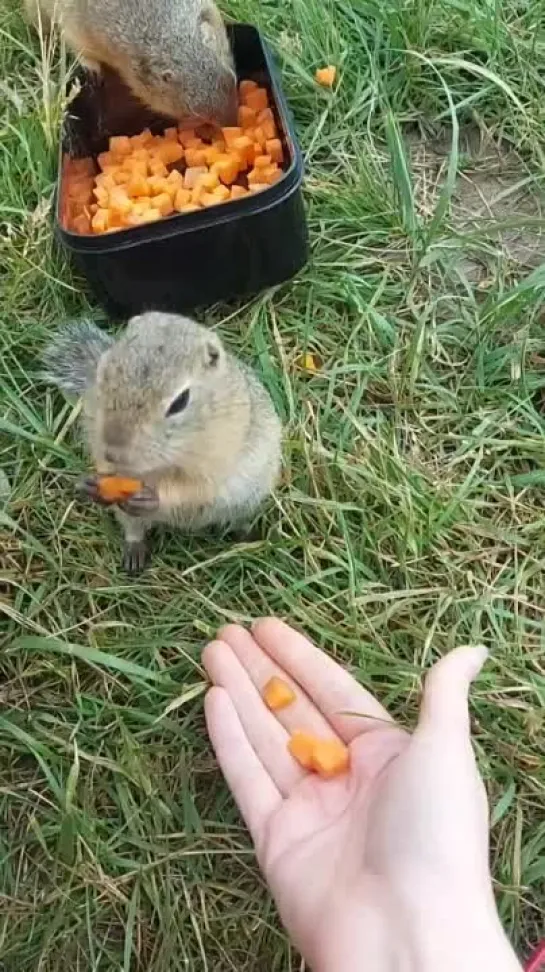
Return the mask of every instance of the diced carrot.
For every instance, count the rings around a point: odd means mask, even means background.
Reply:
[[[151,198],[152,207],[158,210],[164,217],[172,213],[174,208],[172,197],[167,191]]]
[[[262,692],[262,696],[267,707],[273,711],[277,711],[286,707],[294,702],[296,698],[296,694],[288,683],[279,677],[273,675],[269,680],[264,687]]]
[[[272,121],[264,121],[259,126],[266,140],[272,139],[276,137],[277,132],[275,123]]]
[[[236,153],[226,155],[215,163],[212,168],[212,171],[217,172],[220,179],[224,184],[229,185],[235,181],[239,173],[240,163]]]
[[[261,126],[257,126],[253,131],[253,140],[263,148],[264,148],[267,140],[264,130]]]
[[[62,224],[75,232],[105,233],[159,219],[174,212],[190,212],[205,205],[210,206],[263,190],[281,177],[284,151],[276,132],[276,121],[266,88],[247,78],[239,84],[238,124],[222,128],[209,124],[189,129],[171,126],[156,136],[147,128],[135,136],[112,135],[107,150],[92,158],[72,159],[66,154],[62,162],[63,191],[61,216]]]
[[[260,87],[245,92],[242,98],[244,104],[258,112],[268,107],[268,94],[266,89]]]
[[[218,174],[214,171],[210,171],[202,174],[197,181],[196,185],[208,191],[214,190],[219,186],[220,182]]]
[[[127,192],[130,197],[135,197],[149,196],[151,192],[149,185],[149,180],[142,176],[134,175],[127,184]]]
[[[221,131],[227,147],[230,147],[235,139],[239,138],[243,133],[241,127],[223,127]]]
[[[155,196],[168,191],[166,177],[162,176],[152,176],[147,179],[147,183],[149,191],[148,195]]]
[[[187,148],[189,144],[196,138],[195,130],[192,128],[188,129],[179,129],[178,134],[178,139],[181,145]]]
[[[267,184],[271,185],[277,182],[282,176],[282,171],[275,163],[265,168],[259,170],[262,174],[263,179]]]
[[[334,739],[328,740],[316,740],[314,746],[312,756],[312,767],[322,778],[331,778],[345,772],[349,767],[350,759],[349,750],[340,740]]]
[[[257,114],[255,110],[246,105],[242,104],[238,109],[238,122],[240,127],[245,130],[245,129],[255,127],[257,120]]]
[[[233,141],[232,148],[243,160],[245,164],[245,167],[252,165],[255,157],[255,150],[254,143],[250,137],[246,135],[243,135]]]
[[[133,205],[126,192],[122,189],[118,188],[111,191],[109,198],[109,207],[112,213],[122,216],[126,215],[131,210]]]
[[[91,224],[93,233],[103,233],[108,229],[109,223],[109,213],[107,209],[101,208],[93,215]]]
[[[262,174],[260,170],[254,168],[248,172],[247,177],[248,185],[250,189],[253,184],[263,182],[263,178]]]
[[[107,208],[109,203],[109,190],[101,186],[97,185],[93,191],[93,195],[94,195],[99,206],[103,208]]]
[[[122,135],[118,136],[112,136],[109,140],[109,151],[114,157],[125,156],[130,154],[132,150],[131,139],[127,136]]]
[[[154,149],[154,156],[159,159],[166,165],[174,163],[178,161],[184,157],[184,148],[178,142],[170,141],[166,141],[161,145]]]
[[[292,733],[288,742],[288,749],[293,757],[304,769],[311,770],[313,767],[313,755],[316,739],[311,733],[301,730],[297,730]]]
[[[254,80],[248,79],[242,79],[239,84],[239,95],[241,99],[250,91],[252,91],[258,88],[258,84]]]
[[[237,184],[233,184],[230,189],[231,199],[233,200],[244,197],[244,196],[248,195],[248,190],[243,186]]]
[[[254,166],[255,169],[260,169],[269,167],[271,164],[271,157],[267,155],[260,155],[255,157]]]
[[[183,211],[183,209],[191,200],[191,193],[189,189],[179,188],[176,192],[174,200],[174,209],[179,212]]]
[[[159,159],[155,158],[151,158],[149,164],[149,170],[152,175],[158,176],[166,178],[168,174],[168,171],[163,161]]]
[[[220,149],[212,145],[204,149],[205,159],[206,165],[210,167],[214,164],[223,153]]]
[[[103,171],[109,167],[115,166],[115,161],[114,157],[111,152],[105,151],[107,152],[100,153],[97,157],[97,161],[101,170]]]
[[[145,223],[149,223],[157,221],[161,219],[163,215],[168,215],[171,213],[163,214],[159,209],[154,207],[151,207],[142,213],[142,221]],[[172,212],[172,209],[169,211]]]
[[[288,749],[291,754],[303,768],[311,770],[319,774],[323,779],[330,779],[347,771],[350,763],[350,756],[348,748],[339,739],[321,739],[308,732],[299,730],[292,734],[288,743]]]
[[[116,185],[122,185],[127,183],[130,179],[130,172],[122,167],[118,167],[111,170],[111,176],[113,180]]]
[[[221,184],[212,190],[212,194],[216,197],[217,200],[223,202],[228,201],[231,197],[231,193],[230,188],[225,185]]]
[[[132,136],[131,141],[133,146],[138,148],[142,148],[147,145],[151,143],[153,136],[149,128],[143,129],[143,131],[136,135]]]
[[[207,148],[187,148],[185,151],[185,157],[188,167],[206,166],[206,156]]]
[[[136,493],[141,490],[143,484],[140,480],[128,477],[112,476],[100,476],[97,481],[97,488],[100,498],[107,503],[116,503],[127,499]]]
[[[211,206],[216,205],[224,201],[224,200],[216,196],[215,192],[202,191],[199,198],[200,202],[203,207],[207,208]]]
[[[184,174],[184,188],[191,189],[195,186],[200,176],[207,173],[207,166],[196,166],[194,167],[188,167]]]
[[[315,77],[316,82],[322,86],[331,88],[334,85],[336,77],[336,67],[330,64],[329,66],[316,70]]]
[[[273,161],[279,165],[282,165],[283,159],[283,151],[282,142],[277,138],[266,140],[266,151]]]

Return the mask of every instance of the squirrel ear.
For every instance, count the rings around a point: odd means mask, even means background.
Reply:
[[[219,362],[221,351],[220,344],[208,339],[205,344],[205,363],[208,368],[216,368]]]

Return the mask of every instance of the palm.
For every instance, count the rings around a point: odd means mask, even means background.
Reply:
[[[326,781],[312,775],[301,780],[273,814],[264,829],[263,846],[257,845],[264,872],[283,915],[288,917],[294,938],[303,944],[307,929],[315,927],[331,913],[331,897],[345,900],[344,916],[353,908],[355,917],[364,897],[371,892],[373,881],[366,865],[374,835],[369,835],[369,810],[373,808],[373,817],[380,819],[380,789],[378,785],[386,769],[407,744],[409,737],[394,729],[380,729],[357,737],[350,745],[351,763],[349,775]]]

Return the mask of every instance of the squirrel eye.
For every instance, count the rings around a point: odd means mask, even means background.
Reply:
[[[190,389],[186,389],[178,395],[172,402],[167,411],[167,417],[169,417],[178,414],[184,410],[188,404],[190,396]]]

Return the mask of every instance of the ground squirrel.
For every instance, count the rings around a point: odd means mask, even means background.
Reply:
[[[173,314],[150,312],[132,318],[117,341],[90,322],[75,323],[60,331],[44,354],[44,377],[70,395],[81,397],[87,442],[99,475],[113,473],[143,480],[144,488],[115,509],[125,533],[124,564],[130,572],[139,572],[146,560],[146,532],[153,523],[168,523],[190,532],[214,525],[230,528],[247,523],[277,481],[280,465],[281,426],[269,396],[252,371],[227,351],[216,334],[190,319]],[[83,489],[90,498],[98,502],[96,475],[84,481]]]
[[[198,119],[231,125],[236,114],[236,79],[230,45],[222,17],[213,0],[25,0],[28,15],[34,23],[40,22],[47,28],[53,19],[59,22],[67,42],[80,57],[83,65],[98,72],[103,64],[115,70],[134,94],[145,104],[157,112],[181,121]]]

